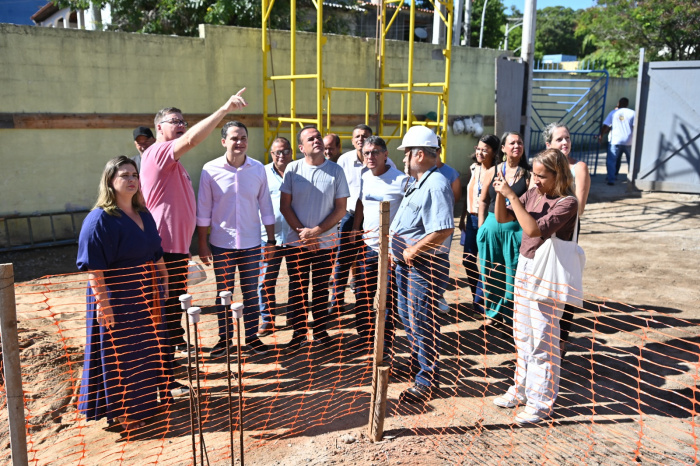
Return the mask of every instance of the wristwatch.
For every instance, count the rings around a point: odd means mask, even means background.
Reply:
[[[269,246],[275,246],[276,244],[276,240],[267,240],[266,245]]]

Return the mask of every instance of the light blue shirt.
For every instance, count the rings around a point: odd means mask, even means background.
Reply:
[[[451,185],[454,181],[458,179],[460,175],[458,171],[452,167],[446,164],[444,164],[437,169],[448,181]]]
[[[431,233],[447,229],[454,229],[454,198],[449,181],[434,168],[424,174],[421,180],[410,185],[390,226],[390,249],[395,260],[403,261],[403,252],[406,247],[413,245]],[[444,243],[422,254],[445,254],[449,253],[452,235]]]
[[[270,163],[265,166],[265,172],[267,176],[268,187],[274,212],[275,220],[275,238],[277,246],[283,245],[286,241],[291,229],[280,211],[280,203],[281,193],[280,189],[283,181],[282,177],[274,167],[274,163]],[[262,242],[267,242],[267,233],[263,223],[261,221],[261,230]]]
[[[317,226],[332,213],[335,208],[335,199],[346,198],[350,195],[347,182],[342,168],[332,161],[327,160],[320,165],[316,166],[309,164],[303,159],[290,162],[285,171],[280,191],[292,195],[291,206],[298,219],[305,228],[312,228]],[[321,249],[337,248],[337,225],[317,237]],[[302,246],[297,232],[290,228],[285,244],[292,246]]]

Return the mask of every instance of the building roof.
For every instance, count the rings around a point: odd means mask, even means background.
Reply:
[[[48,19],[54,14],[59,11],[58,7],[52,3],[49,2],[42,7],[35,13],[29,18],[37,24]]]

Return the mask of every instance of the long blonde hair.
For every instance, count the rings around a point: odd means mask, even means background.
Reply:
[[[119,209],[116,202],[116,195],[112,186],[112,182],[119,168],[125,165],[132,165],[138,174],[138,169],[133,160],[123,155],[110,159],[105,166],[100,182],[99,187],[98,197],[93,209],[101,208],[110,215],[120,217]],[[147,210],[143,202],[143,197],[139,183],[138,189],[132,198],[132,205],[137,212]]]
[[[551,148],[538,153],[532,160],[533,166],[535,162],[541,163],[545,168],[556,176],[554,189],[552,194],[557,197],[566,196],[575,196],[574,192],[572,188],[574,179],[571,173],[570,166],[567,158],[560,150]]]

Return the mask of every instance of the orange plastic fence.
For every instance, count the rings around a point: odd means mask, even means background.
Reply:
[[[212,267],[207,268],[207,280],[188,289],[193,305],[203,309],[199,324],[189,326],[190,342],[198,351],[189,358],[174,353],[157,319],[163,308],[148,275],[119,284],[133,291],[134,301],[147,306],[149,319],[134,315],[132,302],[113,302],[114,313],[124,315],[117,326],[99,335],[117,355],[90,359],[92,366],[110,365],[110,394],[102,391],[87,394],[92,403],[102,404],[109,396],[111,415],[103,413],[98,420],[87,420],[79,408],[86,339],[86,273],[56,275],[16,285],[16,292],[30,464],[230,464],[240,460],[242,450],[256,464],[265,464],[265,453],[278,447],[278,440],[337,430],[341,419],[367,422],[372,374],[369,343],[358,337],[354,293],[344,289],[346,306],[332,309],[323,294],[323,311],[332,310],[327,322],[328,340],[319,339],[318,315],[303,323],[307,345],[288,347],[293,334],[288,303],[289,267],[299,256],[290,254],[276,284],[275,331],[261,338],[269,351],[259,355],[249,346],[241,346],[239,381],[237,335],[234,331],[230,356],[211,357],[210,351],[218,341],[216,286]],[[501,409],[492,404],[495,396],[504,394],[513,381],[517,363],[511,321],[483,327],[483,316],[474,311],[459,247],[451,253],[448,282],[434,277],[432,284],[449,305],[448,312],[439,312],[437,301],[431,306],[439,329],[440,389],[425,406],[397,403],[400,392],[412,385],[412,375],[402,371],[410,352],[398,313],[389,314],[397,330],[394,347],[384,357],[393,370],[385,428],[392,435],[411,435],[422,440],[413,450],[375,449],[375,463],[408,464],[415,455],[427,464],[522,463],[579,464],[682,464],[698,462],[698,330],[696,322],[587,295],[583,306],[573,310],[573,323],[560,368],[560,383],[552,417],[532,428],[519,428],[513,423],[521,408]],[[316,274],[331,274],[334,263],[327,251],[314,252]],[[190,395],[172,397],[173,382],[192,387]],[[234,303],[244,301],[238,276],[232,290]],[[120,412],[131,420],[129,427],[106,419]],[[258,327],[259,309],[245,309]],[[10,464],[10,449],[1,449],[2,463]],[[360,269],[355,268],[355,291],[362,283]],[[122,327],[127,327],[127,345],[118,339]],[[361,255],[365,247],[360,239],[352,244]],[[492,279],[490,285],[504,290],[504,283]],[[257,275],[261,274],[258,258],[252,258]],[[368,283],[376,285],[377,276],[369,276]],[[5,431],[0,438],[6,445],[9,441]],[[4,418],[5,393],[1,392]],[[559,338],[551,334],[552,346]]]

